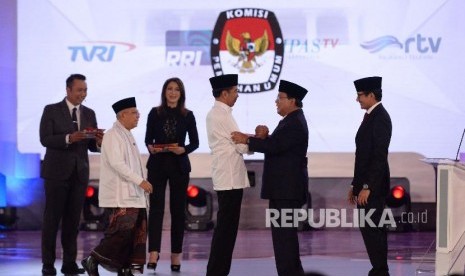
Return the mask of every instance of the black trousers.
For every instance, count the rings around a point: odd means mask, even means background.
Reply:
[[[385,208],[385,196],[372,196],[370,195],[367,206],[362,206],[356,205],[360,212],[363,210],[367,215],[370,209],[375,209],[374,213],[369,217],[375,225],[375,227],[370,226],[367,222],[364,226],[360,225],[360,229],[364,242],[372,267],[368,275],[371,276],[389,276],[389,271],[387,261],[387,254],[388,250],[387,239],[387,230],[385,226],[378,227]],[[362,219],[359,215],[359,222],[360,224]]]
[[[235,189],[233,190],[217,191],[218,201],[218,205],[217,220],[212,239],[210,254],[207,266],[207,276],[225,276],[229,274],[231,265],[232,257],[238,230],[240,215],[241,205],[243,194],[243,189]]]
[[[63,252],[63,264],[75,263],[77,254],[77,239],[79,228],[80,218],[85,198],[85,194],[87,187],[88,181],[84,181],[78,177],[77,173],[73,173],[69,179],[63,181],[48,179],[44,179],[45,197],[45,206],[42,230],[42,243],[41,247],[42,253],[42,260],[43,264],[54,264],[56,257],[56,239],[60,223],[61,221],[61,241]]]
[[[272,239],[277,271],[279,276],[302,276],[304,273],[300,258],[300,254],[297,227],[275,227],[272,223],[271,225]],[[281,210],[286,209],[300,209],[302,205],[300,200],[291,200],[271,199],[269,202],[269,208],[278,210],[280,214],[282,214]]]
[[[163,223],[165,204],[165,197],[166,187],[169,182],[169,187],[171,223],[171,253],[181,253],[182,249],[184,234],[187,186],[189,181],[189,173],[181,173],[176,158],[167,158],[162,168],[157,170],[153,169],[149,170],[148,175],[148,180],[153,186],[153,193],[150,194],[150,206],[148,226],[148,252],[155,251],[160,252],[161,248],[162,229]]]

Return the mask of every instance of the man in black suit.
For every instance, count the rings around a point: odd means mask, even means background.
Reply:
[[[269,200],[269,209],[277,211],[281,216],[284,209],[300,209],[306,201],[308,192],[307,150],[308,144],[308,126],[302,108],[302,101],[308,91],[304,88],[291,82],[280,80],[279,91],[276,103],[278,114],[284,117],[280,122],[272,134],[263,139],[257,137],[263,137],[263,132],[268,132],[267,126],[257,126],[255,138],[242,133],[234,132],[231,137],[235,143],[247,143],[250,151],[265,153],[261,198]],[[304,274],[300,258],[297,227],[293,226],[277,225],[271,223],[272,237],[277,270],[279,276],[300,276]]]
[[[97,152],[102,141],[103,133],[98,131],[95,138],[90,138],[83,130],[91,128],[97,129],[96,117],[94,111],[81,104],[87,94],[87,87],[85,75],[73,74],[66,79],[66,90],[67,94],[64,100],[58,103],[47,105],[44,109],[40,124],[40,140],[46,151],[42,165],[41,176],[44,180],[45,198],[46,202],[44,213],[42,232],[42,258],[43,266],[42,275],[56,275],[54,264],[56,257],[56,239],[59,226],[61,221],[61,240],[63,251],[63,264],[60,272],[67,274],[81,274],[85,273],[84,269],[78,267],[76,263],[78,230],[82,208],[89,179],[89,171],[88,150]]]
[[[355,158],[354,177],[348,195],[349,203],[356,204],[360,212],[367,214],[372,208],[375,212],[369,217],[376,227],[371,226],[367,223],[360,222],[360,228],[370,261],[373,267],[368,274],[370,276],[384,276],[389,275],[389,271],[387,261],[387,231],[385,225],[380,224],[385,205],[385,200],[390,188],[390,174],[388,160],[388,150],[391,138],[392,130],[392,126],[390,116],[381,103],[382,93],[381,85],[382,77],[370,77],[353,81],[357,92],[357,100],[360,104],[361,108],[367,111],[355,137],[356,149]]]

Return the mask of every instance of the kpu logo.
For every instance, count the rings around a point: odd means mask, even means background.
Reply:
[[[123,42],[101,41],[89,41],[84,43],[86,45],[70,46],[68,48],[71,52],[71,61],[75,62],[78,60],[82,60],[88,62],[96,61],[105,62],[111,62],[113,59],[116,53],[123,52],[127,52],[133,50],[136,46],[133,44]]]
[[[408,37],[403,43],[393,36],[384,36],[362,43],[361,47],[373,53],[377,53],[386,48],[397,48],[403,51],[407,54],[411,53],[420,54],[437,53],[439,49],[441,42],[442,38],[425,37],[418,33],[415,37]]]
[[[215,76],[226,74],[240,74],[239,79],[238,90],[242,93],[252,93],[270,91],[275,87],[282,69],[283,63],[284,45],[280,27],[274,13],[268,10],[252,8],[238,8],[220,13],[213,32],[211,43],[211,53],[212,65]]]

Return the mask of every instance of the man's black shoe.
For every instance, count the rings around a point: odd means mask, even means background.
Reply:
[[[88,274],[90,276],[99,276],[98,267],[98,262],[91,256],[89,256],[81,261],[81,263],[85,270]]]
[[[61,267],[61,272],[64,274],[85,274],[85,269],[81,268],[80,269],[76,263],[66,263],[68,264],[63,264],[62,269]]]
[[[57,274],[57,272],[53,264],[43,264],[42,271],[42,275],[45,276],[52,276]]]

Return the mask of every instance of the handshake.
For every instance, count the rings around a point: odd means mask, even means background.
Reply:
[[[264,139],[268,137],[269,131],[268,127],[264,125],[258,125],[255,129],[255,135],[247,134],[236,131],[231,133],[231,137],[232,141],[236,144],[247,144],[248,139],[249,137],[253,137],[261,139]]]

